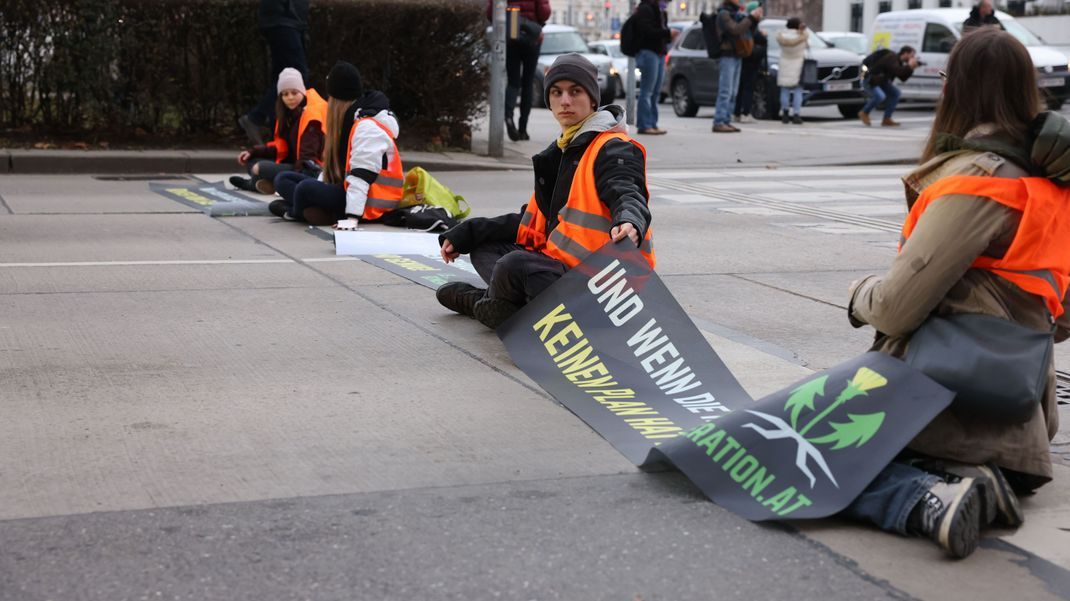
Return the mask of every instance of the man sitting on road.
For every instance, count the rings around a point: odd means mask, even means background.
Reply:
[[[986,26],[995,26],[1004,29],[998,18],[994,14],[995,10],[992,4],[991,0],[983,0],[973,7],[969,16],[963,23],[963,34],[968,33],[978,28]]]
[[[897,106],[901,92],[893,83],[897,77],[904,82],[911,77],[915,68],[919,65],[914,48],[910,46],[903,46],[897,55],[888,49],[879,49],[864,59],[863,64],[868,70],[862,85],[870,98],[858,114],[859,119],[867,126],[871,125],[869,113],[883,102],[885,107],[881,125],[887,127],[901,125],[891,118]]]
[[[470,254],[474,267],[489,287],[485,290],[459,281],[438,288],[435,296],[442,305],[495,329],[587,256],[609,242],[628,238],[641,250],[652,268],[655,262],[651,239],[645,149],[627,136],[623,109],[615,105],[597,108],[599,93],[596,66],[577,53],[559,56],[545,75],[545,101],[561,128],[561,136],[533,158],[535,180],[534,193],[520,212],[492,218],[471,218],[439,236],[442,259],[449,264],[461,254]]]

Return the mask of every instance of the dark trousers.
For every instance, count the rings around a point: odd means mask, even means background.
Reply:
[[[306,43],[304,32],[288,27],[272,27],[260,30],[269,46],[271,61],[271,80],[259,102],[247,115],[256,125],[267,126],[274,118],[274,109],[278,95],[277,88],[278,75],[284,68],[291,67],[297,69],[302,75],[305,85],[309,84]]]
[[[341,184],[327,184],[309,176],[294,172],[282,172],[275,178],[274,183],[277,192],[289,206],[287,212],[298,219],[304,219],[303,214],[304,210],[311,207],[323,209],[336,220],[345,218],[346,192]]]
[[[736,103],[734,111],[734,116],[750,115],[752,110],[754,97],[754,91],[756,82],[760,68],[760,64],[756,63],[748,63],[745,59],[741,67],[739,90],[736,99]]]
[[[509,301],[518,305],[524,305],[559,279],[568,270],[566,265],[542,253],[528,250],[517,244],[497,242],[481,245],[472,251],[470,257],[474,267],[484,281],[488,283],[487,297]]]
[[[247,171],[253,181],[264,179],[273,182],[279,174],[289,171],[293,171],[294,165],[287,163],[277,163],[270,160],[263,159],[259,160],[252,160],[247,162]],[[254,165],[258,165],[258,174],[253,174],[253,169]]]
[[[506,62],[507,84],[505,94],[505,113],[506,119],[511,121],[518,94],[520,99],[520,112],[518,129],[525,132],[533,100],[533,84],[541,45],[521,42],[517,40],[507,41],[506,50]]]

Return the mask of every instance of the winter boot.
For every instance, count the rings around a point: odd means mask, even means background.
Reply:
[[[862,123],[867,127],[871,125],[871,120],[869,114],[864,112],[860,111],[857,116]]]
[[[961,559],[969,556],[977,547],[979,542],[983,508],[982,491],[980,483],[968,477],[953,483],[938,481],[927,491],[908,516],[907,523],[908,531],[930,538],[945,550],[950,556]]]
[[[789,110],[783,110],[781,116],[781,122],[784,124],[789,124],[790,120]]]
[[[511,141],[520,141],[520,136],[519,132],[512,119],[510,118],[505,120],[506,127],[506,131],[508,136]]]
[[[496,329],[518,311],[521,307],[507,300],[488,298],[485,297],[474,304],[473,312],[476,319],[491,329]]]
[[[436,298],[441,305],[457,313],[470,317],[474,317],[474,305],[485,297],[486,290],[464,282],[450,282],[436,289]]]
[[[881,125],[884,127],[897,127],[901,125],[899,122],[897,122],[890,118],[883,118]]]
[[[803,124],[803,119],[802,121],[801,115],[794,115],[792,119],[792,123],[795,124],[799,125]]]
[[[251,179],[238,176],[231,176],[228,181],[237,189],[247,191],[255,191],[256,189]]]
[[[268,207],[271,213],[276,216],[285,219],[290,205],[284,200],[279,199],[271,202]]]

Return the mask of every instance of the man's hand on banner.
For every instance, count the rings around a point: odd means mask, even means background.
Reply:
[[[634,225],[629,222],[624,222],[619,225],[613,227],[610,233],[613,241],[618,242],[626,237],[627,237],[638,247],[640,242],[639,239],[639,235]]]
[[[440,251],[441,256],[444,262],[448,264],[452,262],[460,256],[460,253],[455,251],[451,242],[447,238],[441,246]]]

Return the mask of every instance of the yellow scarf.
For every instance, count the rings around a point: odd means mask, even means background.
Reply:
[[[557,140],[557,145],[562,151],[569,145],[573,138],[585,124],[589,120],[597,114],[597,110],[582,121],[565,129],[561,135]]]

